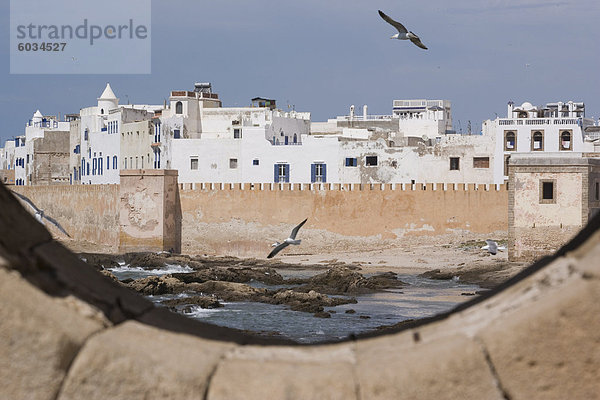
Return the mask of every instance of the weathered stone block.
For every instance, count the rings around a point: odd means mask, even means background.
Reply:
[[[479,344],[462,335],[455,335],[442,338],[432,342],[418,343],[408,347],[398,346],[398,338],[391,336],[357,343],[357,362],[356,373],[362,399],[502,399],[501,393],[496,386],[495,381]],[[397,335],[409,337],[412,332],[404,332]]]
[[[104,328],[104,322],[100,314],[86,304],[72,297],[66,298],[52,298],[31,285],[16,272],[10,272],[0,266],[0,399],[55,399],[69,366],[83,344],[94,333]]]
[[[527,308],[507,313],[483,330],[481,337],[487,348],[500,381],[511,399],[600,399],[600,306],[600,279],[573,279],[563,286],[560,291],[554,291],[531,304]]]
[[[180,399],[202,399],[210,376],[223,355],[232,345],[169,332],[144,325],[137,322],[127,322],[113,329],[108,330],[90,339],[73,364],[62,391],[59,400],[78,399],[92,400],[97,399],[125,400]]]
[[[357,395],[353,371],[351,345],[345,344],[333,349],[322,348],[279,348],[275,347],[257,348],[250,354],[235,355],[220,364],[213,378],[208,395],[208,400],[232,399],[356,399]]]

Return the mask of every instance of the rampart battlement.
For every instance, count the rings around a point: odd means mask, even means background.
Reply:
[[[205,182],[201,183],[179,183],[179,189],[185,191],[216,191],[220,190],[231,191],[237,190],[244,191],[342,191],[350,192],[355,191],[468,191],[494,191],[499,192],[508,190],[507,184],[445,183],[418,183],[410,184],[406,183],[390,184],[364,184],[354,183],[348,184],[326,183],[255,183],[220,183]]]

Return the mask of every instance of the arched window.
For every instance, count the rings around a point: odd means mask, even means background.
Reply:
[[[520,111],[518,115],[519,118],[527,118],[527,112],[523,111]]]
[[[516,149],[516,136],[515,132],[511,131],[507,131],[509,132],[505,132],[505,145],[504,150],[507,151],[515,151]]]
[[[84,132],[84,140],[88,141],[86,140],[88,140],[88,136],[89,130],[86,128]]]
[[[183,114],[183,105],[181,101],[178,101],[175,106],[175,113],[178,114]]]
[[[101,109],[101,114],[104,114],[104,109]]]
[[[117,169],[117,156],[115,156],[117,155],[113,156],[113,169]]]
[[[532,136],[532,146],[531,150],[534,151],[543,151],[543,133],[540,131],[535,131]]]
[[[295,133],[293,137],[293,142],[294,144],[297,143],[297,134]]]
[[[572,150],[572,135],[570,131],[563,131],[561,132],[560,141],[560,150]]]

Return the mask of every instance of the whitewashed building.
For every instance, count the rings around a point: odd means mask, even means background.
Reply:
[[[13,171],[10,175],[15,185],[46,184],[60,184],[68,183],[68,140],[69,122],[60,122],[56,116],[44,116],[38,109],[25,126],[25,135],[20,135],[6,142],[3,150],[0,154],[0,170]]]
[[[494,167],[494,181],[508,180],[508,165],[510,156],[517,153],[544,154],[555,153],[580,153],[595,152],[593,133],[586,133],[586,129],[594,126],[594,120],[585,116],[585,106],[583,102],[567,101],[569,102],[556,102],[537,107],[526,101],[518,107],[512,102],[507,103],[507,117],[488,120],[483,123],[483,134],[495,137],[494,157],[496,161]]]
[[[79,154],[79,157],[71,157],[72,162],[71,169],[73,176],[72,182],[86,184],[115,184],[120,182],[119,172],[121,169],[152,168],[152,144],[154,140],[154,130],[152,121],[156,111],[162,110],[163,106],[140,105],[119,105],[119,100],[108,83],[102,94],[97,100],[97,105],[81,109],[79,117],[71,122],[74,132],[79,131],[79,135],[73,133],[71,147],[74,154]]]

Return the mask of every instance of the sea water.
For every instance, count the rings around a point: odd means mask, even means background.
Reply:
[[[177,307],[178,312],[188,317],[216,325],[256,332],[262,335],[272,335],[291,339],[303,343],[311,343],[343,339],[353,335],[371,332],[382,326],[392,325],[405,320],[425,318],[448,311],[461,302],[470,299],[460,294],[474,292],[480,290],[480,286],[462,283],[458,280],[434,280],[406,274],[399,274],[397,278],[408,284],[401,288],[384,290],[375,293],[354,296],[359,303],[324,308],[331,313],[331,318],[318,318],[309,313],[290,310],[288,306],[251,302],[221,302],[225,307],[213,309],[203,309],[198,306],[186,307]],[[123,266],[111,270],[120,280],[128,278],[136,279],[154,275],[166,274],[176,272],[192,272],[188,267],[168,266],[163,269],[147,270]],[[308,269],[306,270],[276,270],[285,278],[306,278],[325,271]],[[182,298],[193,294],[184,293],[175,295],[147,296],[160,307],[160,302],[172,298]],[[289,288],[295,285],[268,285],[258,282],[249,282],[252,286],[272,289]],[[352,309],[354,313],[345,313]]]

